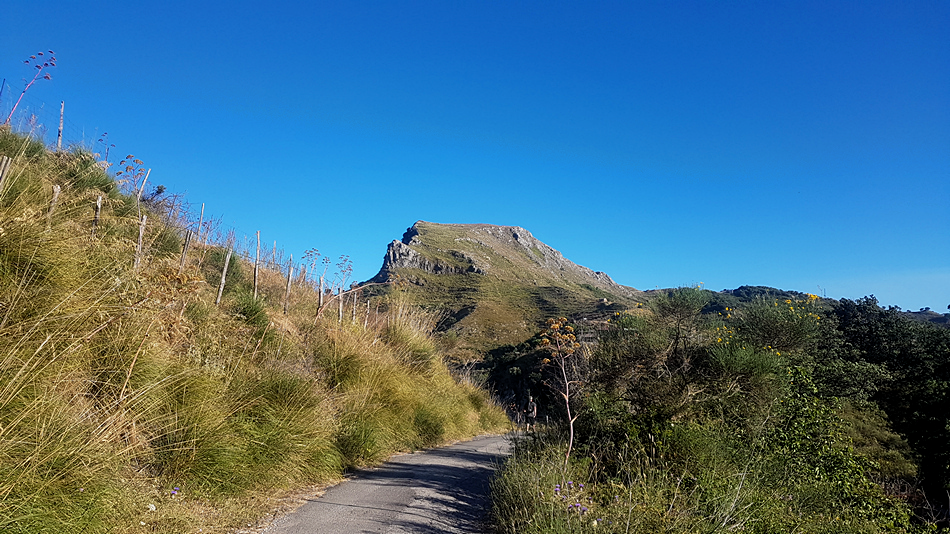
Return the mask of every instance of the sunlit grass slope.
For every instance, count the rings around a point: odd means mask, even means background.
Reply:
[[[88,153],[49,153],[41,144],[0,129],[0,154],[13,160],[0,192],[0,532],[222,532],[230,525],[249,522],[265,512],[267,497],[282,490],[338,477],[345,467],[379,461],[395,451],[424,447],[506,427],[506,418],[483,391],[453,377],[426,331],[431,322],[423,315],[398,304],[384,303],[385,313],[339,319],[335,312],[317,320],[316,291],[303,284],[294,284],[288,315],[282,314],[285,278],[274,270],[261,272],[261,298],[253,298],[251,266],[232,258],[222,304],[214,305],[225,253],[218,246],[194,245],[183,270],[178,268],[183,244],[174,216],[137,205]],[[139,208],[148,215],[143,261],[133,270],[139,230]],[[102,218],[92,236],[93,209],[98,196],[103,196]],[[62,188],[54,208],[50,209],[55,184]]]

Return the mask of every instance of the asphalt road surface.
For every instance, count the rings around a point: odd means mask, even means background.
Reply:
[[[419,533],[424,534],[447,533],[487,533],[487,514],[489,506],[489,479],[509,451],[509,438],[504,436],[485,436],[443,448],[397,456],[378,468],[356,472],[353,478],[327,490],[323,497],[311,500],[294,512],[277,520],[263,532],[270,534],[296,534]]]

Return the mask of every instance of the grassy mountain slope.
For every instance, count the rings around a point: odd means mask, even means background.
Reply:
[[[505,427],[507,420],[484,391],[452,377],[428,332],[432,321],[395,301],[386,301],[387,314],[353,314],[349,298],[341,321],[336,311],[322,315],[313,286],[295,280],[286,314],[283,305],[286,276],[265,268],[260,274],[260,298],[253,296],[253,266],[232,256],[221,303],[215,303],[226,254],[220,245],[194,243],[182,266],[182,221],[156,201],[138,203],[88,153],[50,153],[41,144],[0,128],[0,155],[13,159],[0,187],[0,532],[21,533],[57,532],[222,532],[233,525],[251,523],[268,511],[267,499],[283,490],[339,477],[345,467],[375,462],[396,451],[427,446]],[[133,268],[139,236],[139,209],[147,216],[140,266]],[[101,219],[93,236],[93,209],[99,196],[103,198]],[[55,185],[61,192],[53,203]]]
[[[438,310],[443,314],[438,329],[461,341],[457,354],[473,354],[495,346],[520,342],[534,334],[548,316],[568,316],[578,319],[602,318],[633,305],[642,295],[641,291],[614,283],[607,275],[574,264],[554,249],[538,240],[523,228],[480,224],[442,224],[420,221],[409,228],[401,241],[394,241],[389,245],[382,269],[373,281],[400,280],[399,289],[415,304]]]

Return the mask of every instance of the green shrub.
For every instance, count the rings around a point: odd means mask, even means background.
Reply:
[[[23,136],[13,132],[8,126],[0,126],[0,154],[12,158],[18,155],[34,161],[46,157],[46,149],[42,141],[36,139],[30,136]]]
[[[78,191],[91,190],[102,192],[107,198],[118,198],[119,192],[114,180],[100,165],[93,155],[82,150],[78,150],[67,157],[61,157],[60,172],[67,184]]]
[[[749,305],[737,312],[730,323],[738,331],[739,339],[748,346],[762,349],[786,352],[806,349],[818,335],[821,316],[816,297],[800,300],[786,299],[782,301],[768,298],[758,298]]]
[[[175,229],[162,224],[151,238],[150,253],[158,258],[166,258],[171,256],[180,254],[182,250],[182,240]]]
[[[731,377],[740,378],[745,381],[756,385],[779,372],[784,370],[786,362],[778,352],[741,346],[737,343],[720,343],[712,347],[710,351],[711,362],[716,366],[718,372]]]
[[[445,434],[447,421],[444,415],[440,414],[430,407],[426,406],[418,406],[415,410],[413,418],[413,423],[415,430],[419,437],[421,447],[436,445],[442,441]]]
[[[202,273],[208,284],[216,290],[220,286],[221,275],[227,256],[227,250],[217,247],[209,250],[205,259],[202,265]],[[237,255],[233,254],[228,265],[228,270],[226,274],[226,282],[224,294],[228,295],[233,291],[240,289],[248,290],[244,266]]]
[[[357,412],[344,413],[340,421],[339,428],[335,437],[335,444],[341,455],[345,466],[350,467],[363,465],[367,463],[380,460],[387,440],[384,427],[370,415]]]
[[[215,378],[199,372],[188,372],[158,388],[153,388],[144,395],[141,418],[149,433],[150,457],[148,462],[163,479],[178,482],[208,492],[230,494],[244,489],[245,482],[241,476],[234,476],[234,466],[240,466],[243,458],[240,442],[228,426],[227,407],[218,401],[225,392],[223,385]]]
[[[342,460],[333,443],[334,422],[332,418],[333,410],[323,390],[310,378],[283,371],[272,370],[255,377],[245,376],[235,380],[229,385],[230,404],[234,413],[229,417],[229,424],[243,444],[242,464],[229,466],[231,471],[242,473],[248,486],[318,480],[327,478],[339,472]]]
[[[233,312],[241,316],[246,323],[253,326],[260,331],[267,327],[270,321],[263,301],[259,299],[255,299],[252,293],[241,291],[233,295],[232,300],[232,308]]]

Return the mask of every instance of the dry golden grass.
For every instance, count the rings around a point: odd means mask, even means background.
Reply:
[[[402,308],[394,316],[366,312],[365,300],[358,301],[355,321],[352,302],[347,298],[343,322],[333,301],[318,318],[316,289],[295,281],[286,314],[283,308],[286,274],[262,268],[258,300],[253,299],[253,267],[234,258],[221,304],[215,305],[224,250],[211,244],[193,247],[183,270],[179,273],[180,237],[158,214],[150,212],[141,266],[133,269],[138,232],[135,202],[117,193],[113,180],[82,155],[49,155],[26,140],[0,129],[0,154],[13,156],[13,170],[0,196],[0,531],[21,532],[220,532],[254,523],[295,489],[338,479],[344,466],[378,461],[397,451],[432,445],[505,426],[504,414],[482,392],[453,380],[422,318]],[[105,200],[95,239],[91,234],[92,204],[100,194]],[[47,218],[54,182],[63,188],[55,211]]]

